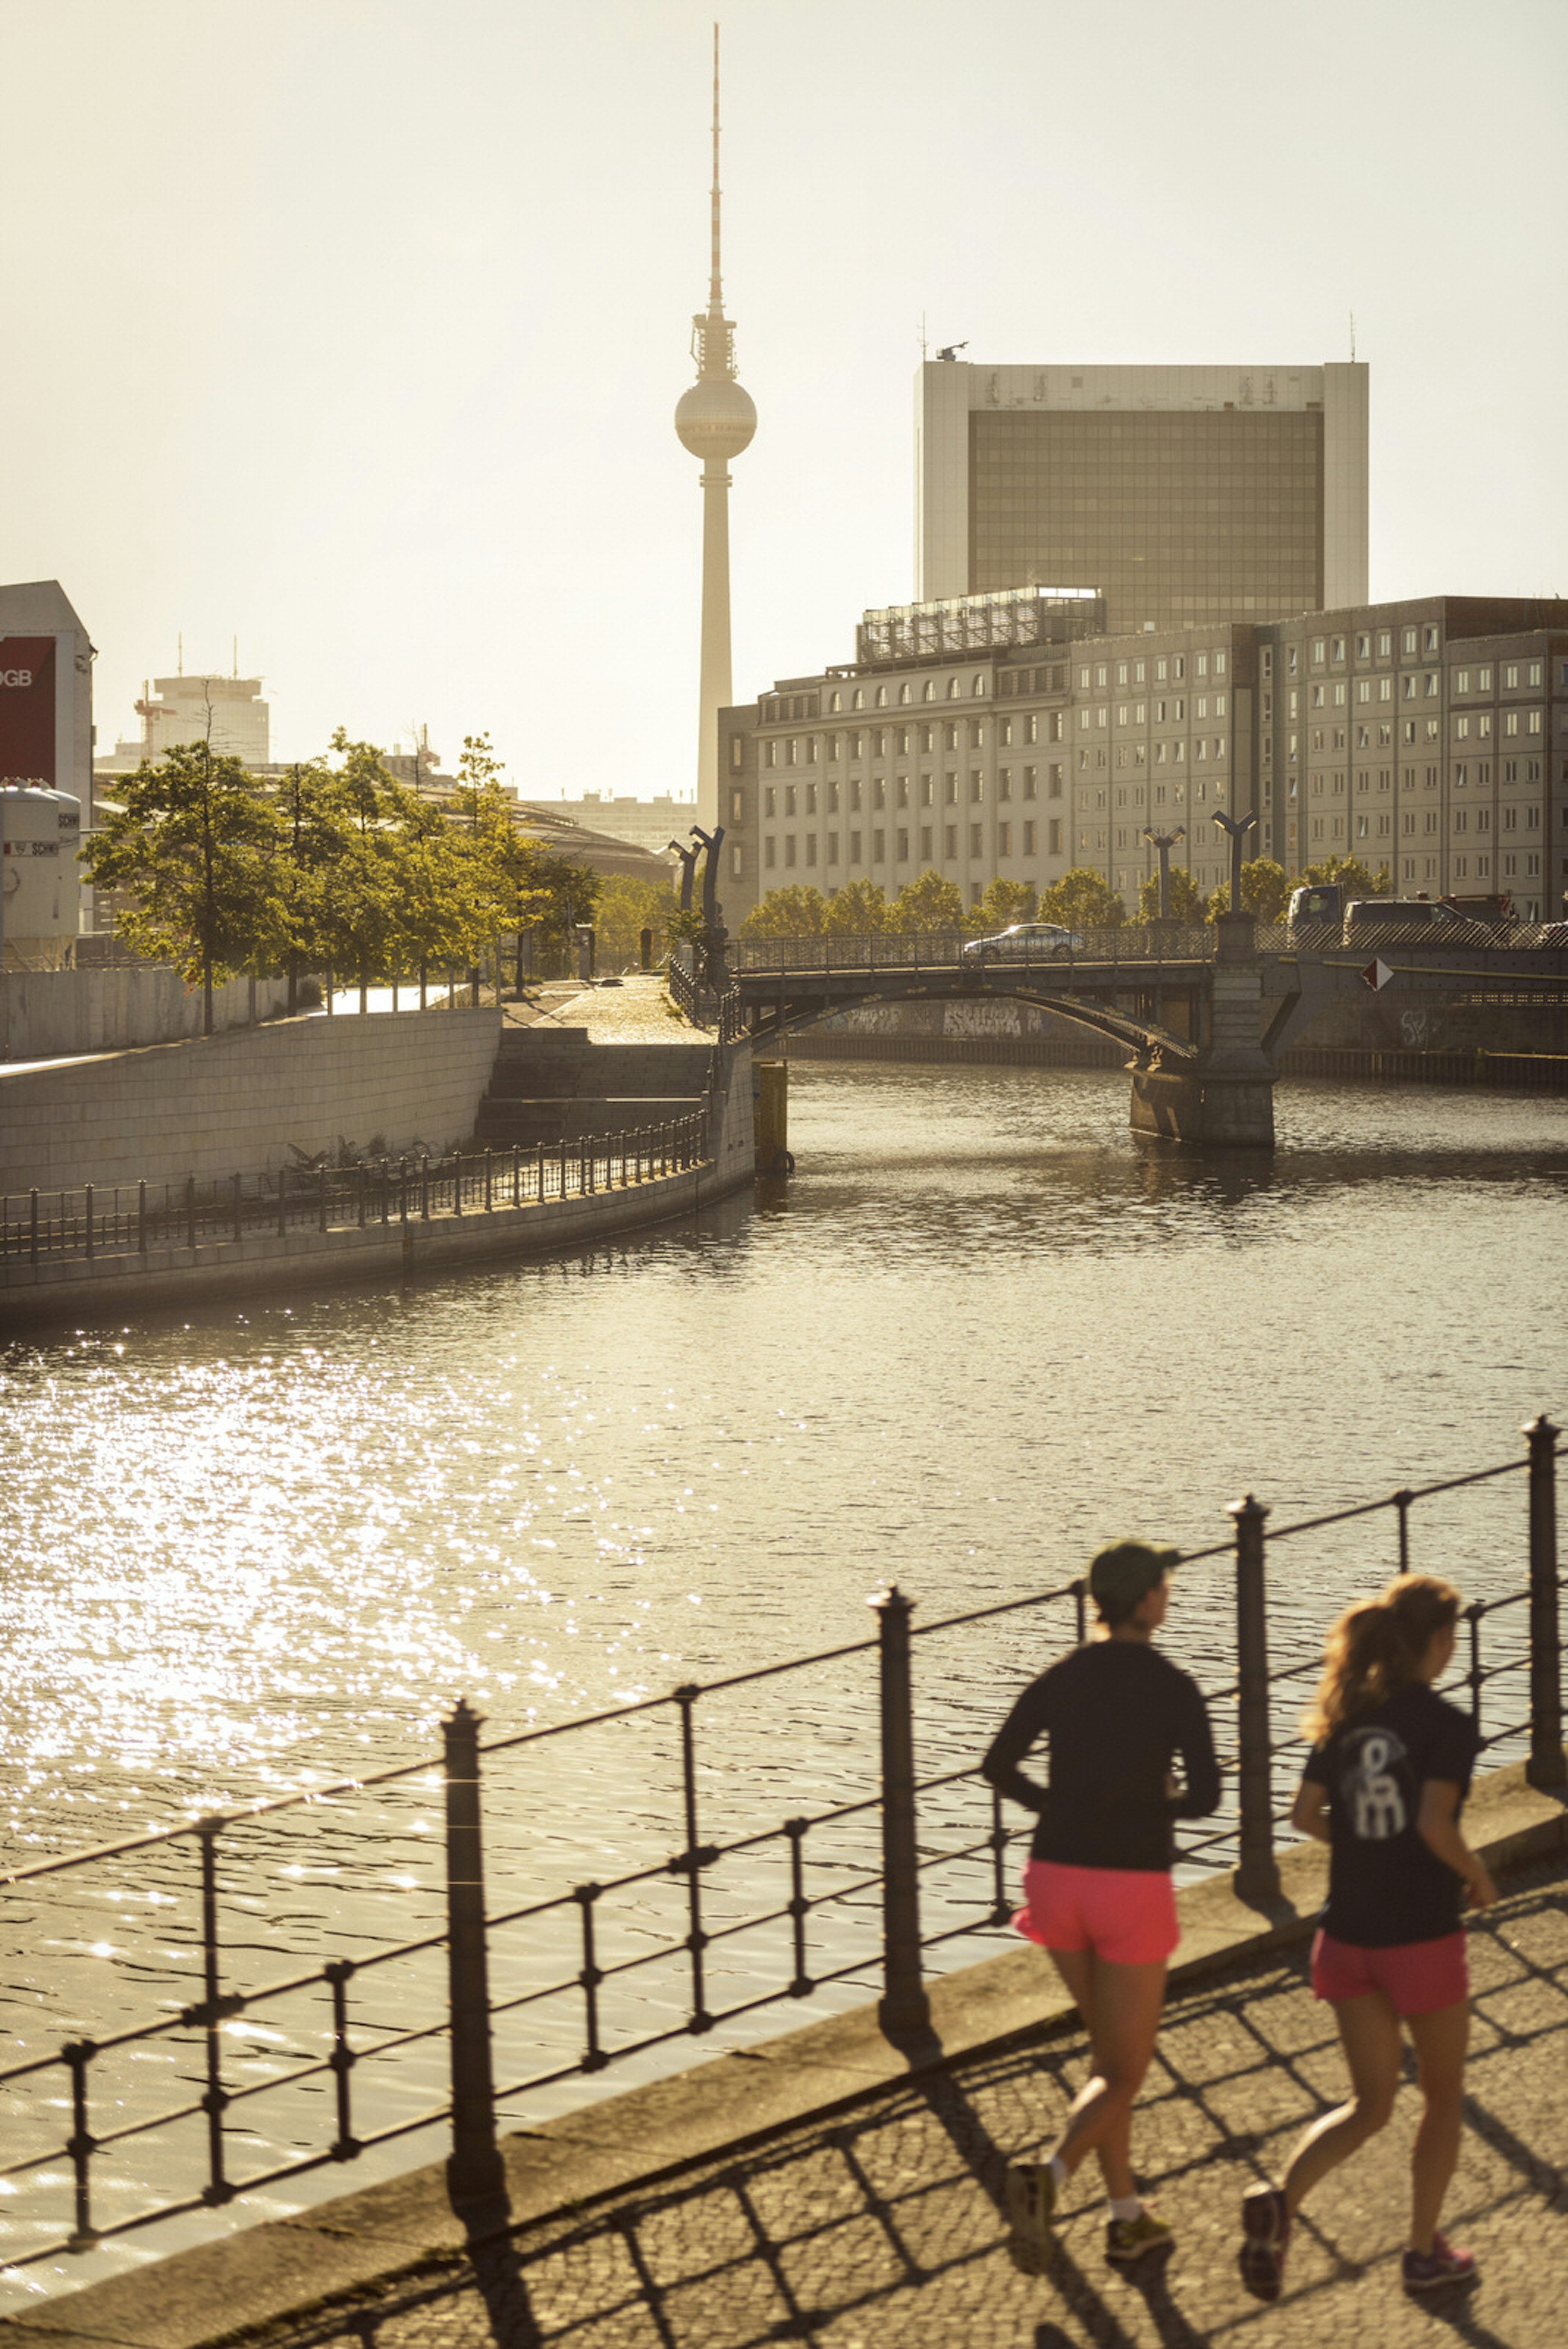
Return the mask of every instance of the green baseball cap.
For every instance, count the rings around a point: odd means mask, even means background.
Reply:
[[[1094,1600],[1110,1600],[1126,1605],[1137,1605],[1179,1562],[1180,1551],[1174,1547],[1152,1544],[1137,1539],[1126,1539],[1101,1549],[1092,1560],[1088,1576],[1088,1591]]]

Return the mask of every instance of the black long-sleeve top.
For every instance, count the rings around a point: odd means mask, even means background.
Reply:
[[[1207,1710],[1194,1681],[1144,1641],[1103,1639],[1072,1650],[1033,1682],[1019,1698],[981,1764],[982,1775],[1002,1793],[1038,1815],[1032,1857],[1070,1865],[1135,1870],[1165,1870],[1173,1861],[1175,1818],[1205,1816],[1218,1807],[1220,1785]],[[1048,1741],[1049,1779],[1044,1787],[1023,1773],[1018,1764],[1043,1736]],[[1168,1791],[1167,1776],[1179,1755],[1184,1785],[1174,1796]]]

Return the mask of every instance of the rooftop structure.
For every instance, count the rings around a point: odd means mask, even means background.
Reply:
[[[1268,618],[1365,603],[1367,595],[1367,367],[1355,362],[1271,367],[990,366],[944,358],[921,364],[917,378],[916,594],[925,601],[1015,590],[1046,579],[1100,591],[1113,633]]]
[[[144,682],[142,697],[133,705],[141,723],[140,738],[117,740],[113,752],[93,762],[99,776],[132,771],[145,760],[158,761],[175,746],[210,741],[213,752],[239,759],[249,771],[266,767],[270,758],[270,712],[263,695],[263,678],[185,672]]]

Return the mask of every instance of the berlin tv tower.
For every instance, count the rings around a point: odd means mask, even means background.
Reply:
[[[703,533],[697,822],[711,833],[720,822],[717,714],[732,698],[728,514],[729,460],[745,449],[753,437],[757,417],[753,401],[735,379],[732,323],[724,316],[721,280],[719,152],[719,27],[715,24],[712,140],[711,268],[708,310],[693,319],[692,351],[698,380],[680,398],[674,423],[682,446],[702,460]]]

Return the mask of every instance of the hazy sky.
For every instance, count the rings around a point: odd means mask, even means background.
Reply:
[[[670,419],[689,379],[690,316],[706,301],[710,7],[658,0],[2,0],[7,106],[1,172],[5,483],[0,577],[59,577],[96,641],[99,746],[130,731],[141,678],[184,665],[265,675],[277,756],[308,755],[337,724],[389,745],[421,720],[451,763],[464,732],[488,730],[524,793],[691,790],[695,764],[700,491]],[[1372,594],[1568,591],[1567,340],[1560,246],[1568,166],[1568,12],[1560,0],[729,0],[723,10],[725,294],[760,426],[732,492],[736,698],[850,655],[859,610],[912,594],[911,387],[920,326],[981,361],[1310,362],[1349,355],[1349,312],[1372,386]]]

